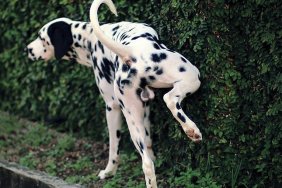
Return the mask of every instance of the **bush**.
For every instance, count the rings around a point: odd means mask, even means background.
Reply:
[[[182,2],[178,0],[169,1],[165,0],[129,1],[121,0],[115,2],[119,12],[119,18],[114,18],[104,6],[99,13],[100,19],[106,22],[123,21],[123,20],[145,22],[151,24],[158,32],[162,41],[170,47],[180,52],[200,69],[202,85],[198,92],[185,100],[185,110],[197,124],[203,133],[203,142],[199,145],[189,142],[171,115],[167,110],[162,100],[163,91],[159,91],[155,100],[152,104],[152,116],[154,139],[157,152],[163,160],[160,170],[170,167],[174,174],[179,174],[182,170],[180,163],[184,163],[203,172],[208,172],[225,187],[244,185],[250,187],[278,187],[282,182],[281,134],[282,84],[281,62],[282,52],[282,25],[278,23],[281,19],[282,6],[279,0],[254,0],[243,2],[238,0],[192,1]],[[34,63],[29,61],[23,51],[25,44],[34,39],[40,27],[52,19],[63,16],[78,20],[88,20],[88,14],[91,0],[29,1],[4,0],[0,5],[1,9],[0,70],[0,108],[32,119],[41,120],[60,124],[60,127],[99,139],[107,140],[106,132],[104,106],[94,81],[92,70],[69,62]],[[124,139],[129,139],[127,134]],[[237,171],[238,177],[234,177]]]

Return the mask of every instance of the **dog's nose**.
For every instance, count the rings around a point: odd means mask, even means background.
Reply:
[[[33,48],[26,47],[26,51],[27,53],[32,55],[33,56],[34,56],[33,52]]]

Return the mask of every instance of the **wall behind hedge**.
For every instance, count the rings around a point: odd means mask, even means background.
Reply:
[[[282,3],[278,0],[251,0],[244,3],[238,0],[191,1],[169,0],[138,0],[134,1],[115,0],[120,16],[116,18],[103,6],[100,12],[100,20],[107,22],[124,21],[122,20],[145,22],[151,24],[158,32],[162,41],[170,47],[180,52],[199,68],[201,73],[202,86],[198,92],[184,100],[185,110],[197,124],[203,133],[203,142],[199,145],[190,142],[167,110],[161,98],[165,91],[159,90],[156,98],[152,103],[152,117],[155,145],[155,149],[162,160],[156,172],[169,167],[175,176],[188,167],[199,168],[204,173],[210,173],[215,180],[226,187],[232,186],[236,169],[240,172],[236,184],[240,186],[275,187],[282,183],[282,160],[281,156],[282,132],[282,102],[281,98],[282,90],[282,26],[281,22],[282,10]],[[107,140],[105,121],[104,104],[95,85],[94,78],[91,69],[70,62],[56,61],[47,63],[29,61],[23,51],[26,44],[34,39],[41,26],[49,21],[58,17],[67,17],[77,20],[88,21],[88,11],[92,1],[88,0],[54,0],[44,1],[28,0],[24,1],[10,0],[4,0],[0,5],[1,9],[0,36],[0,109],[7,111],[32,119],[50,122],[62,128],[67,129],[102,140]],[[128,134],[124,129],[125,139],[129,139]]]

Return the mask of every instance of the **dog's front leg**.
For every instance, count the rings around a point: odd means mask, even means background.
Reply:
[[[107,121],[108,128],[109,134],[109,158],[108,163],[105,169],[105,170],[100,171],[99,175],[100,179],[103,179],[115,175],[119,162],[119,148],[118,148],[121,135],[120,131],[121,127],[121,111],[118,105],[115,105],[111,103],[107,103],[106,117]]]

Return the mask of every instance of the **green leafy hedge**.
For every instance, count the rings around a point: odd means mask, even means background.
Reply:
[[[278,0],[255,0],[245,1],[233,0],[225,1],[221,0],[207,1],[153,0],[137,1],[115,0],[118,9],[119,17],[112,16],[105,6],[99,13],[101,21],[110,22],[127,20],[149,23],[156,29],[164,43],[183,54],[200,69],[202,85],[198,92],[185,100],[185,110],[197,124],[203,133],[203,142],[199,145],[190,142],[167,110],[162,99],[163,91],[159,91],[156,98],[152,104],[152,116],[155,148],[161,161],[158,165],[157,173],[168,167],[176,177],[188,167],[200,169],[202,173],[211,174],[214,179],[225,187],[245,186],[252,187],[277,187],[282,184],[282,160],[281,156],[282,132],[282,70],[282,26],[281,22],[282,10],[282,3]],[[68,62],[30,62],[23,51],[26,44],[35,38],[38,30],[42,25],[57,17],[67,17],[77,20],[87,21],[91,0],[59,0],[40,1],[34,0],[21,1],[13,0],[5,0],[1,2],[0,43],[0,108],[32,119],[43,120],[59,124],[58,126],[103,140],[107,139],[105,121],[104,104],[98,93],[91,69]],[[125,139],[129,139],[127,131],[125,131]]]

